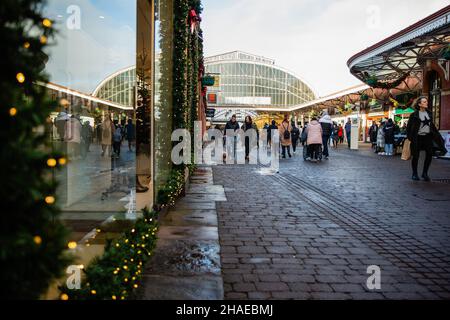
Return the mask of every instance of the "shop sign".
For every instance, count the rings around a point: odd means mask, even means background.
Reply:
[[[202,79],[202,85],[205,86],[214,86],[215,82],[215,77],[211,76],[204,76]]]
[[[206,111],[206,117],[209,118],[213,118],[215,114],[215,111],[217,110],[210,108],[209,107]]]

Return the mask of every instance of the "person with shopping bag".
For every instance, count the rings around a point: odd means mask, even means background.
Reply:
[[[410,144],[411,144],[410,140],[406,139],[405,140],[402,147],[402,152],[401,159],[407,161],[411,159],[411,153]]]
[[[407,130],[407,137],[410,142],[410,146],[412,159],[412,179],[416,181],[420,180],[418,173],[418,164],[420,153],[420,151],[424,150],[426,154],[422,173],[422,177],[426,182],[431,180],[428,175],[429,168],[431,164],[434,150],[445,154],[446,152],[444,141],[441,135],[433,122],[431,113],[428,109],[428,97],[422,96],[417,98],[414,104],[416,111],[412,113],[408,121]]]

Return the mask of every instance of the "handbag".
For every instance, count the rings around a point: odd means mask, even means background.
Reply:
[[[404,143],[403,144],[401,159],[406,161],[411,159],[411,151],[410,147],[411,145],[411,141],[409,139],[405,139]]]

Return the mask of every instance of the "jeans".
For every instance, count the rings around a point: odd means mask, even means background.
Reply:
[[[119,142],[114,141],[113,144],[113,150],[116,154],[118,157],[120,154],[121,144],[120,140]]]
[[[330,156],[329,155],[328,145],[330,138],[331,137],[327,135],[323,135],[322,137],[323,145],[323,155],[326,157]]]
[[[346,136],[348,144],[348,147],[350,150],[351,146],[351,140],[350,136],[351,138],[351,133],[349,132],[347,132]]]
[[[297,145],[298,143],[298,139],[292,139],[292,144],[293,152],[296,152]]]
[[[393,155],[393,144],[385,144],[385,151],[387,155]]]
[[[289,156],[290,157],[291,157],[290,148],[289,144],[288,146],[282,146],[282,157],[285,158],[286,156],[286,148]]]
[[[418,162],[421,150],[424,150],[426,153],[423,170],[423,174],[428,174],[428,171],[431,164],[432,158],[432,149],[433,145],[431,133],[427,135],[423,136],[417,135],[417,143],[411,143],[411,147],[412,165],[413,174],[417,175],[418,169]]]

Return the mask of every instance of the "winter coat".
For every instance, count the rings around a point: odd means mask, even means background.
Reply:
[[[339,128],[338,126],[338,137],[342,137],[343,135],[343,129],[341,125]]]
[[[323,133],[321,124],[316,120],[312,120],[308,125],[307,129],[307,143],[308,145],[315,144],[322,144],[322,135]]]
[[[291,138],[292,142],[294,142],[298,141],[298,140],[300,136],[300,131],[298,127],[293,127],[291,133]]]
[[[385,144],[384,132],[383,127],[384,129],[384,124],[382,124],[379,128],[378,132],[377,133],[377,146],[380,148],[384,148]]]
[[[278,130],[278,127],[276,125],[272,125],[272,124],[268,127],[267,131],[267,135],[269,140],[271,140],[272,136],[271,137],[272,130]]]
[[[412,113],[408,121],[407,128],[407,137],[411,142],[411,149],[413,150],[417,148],[418,138],[418,133],[420,128],[421,122],[419,115],[419,111],[417,110],[413,113]],[[432,135],[433,147],[434,151],[439,154],[446,154],[447,152],[445,146],[445,142],[432,120],[432,114],[427,110],[430,120],[430,134]]]
[[[79,143],[81,143],[81,134],[82,126],[80,120],[74,117],[71,117],[66,123],[65,127],[64,140],[68,142]]]
[[[328,115],[324,115],[319,121],[322,127],[322,132],[323,136],[331,136],[333,128],[333,123],[330,116]]]
[[[239,123],[237,121],[233,123],[231,120],[226,123],[225,130],[224,134],[226,135],[226,131],[228,130],[232,130],[236,131],[239,130]]]
[[[375,124],[371,126],[369,130],[369,134],[370,140],[372,143],[375,143],[377,139],[378,130],[378,126]]]
[[[348,123],[348,121],[345,125],[345,131],[347,136],[349,136],[351,132],[351,127],[352,127],[351,123]]]
[[[284,138],[284,134],[286,130],[289,131],[290,134],[292,130],[292,128],[291,124],[287,121],[283,121],[278,129],[279,131],[280,141],[282,146],[289,146],[292,144],[291,137],[291,133],[289,139]]]
[[[392,123],[388,123],[384,126],[383,130],[384,132],[385,144],[394,144],[394,133],[395,125]]]
[[[102,123],[101,128],[101,144],[104,145],[112,145],[113,134],[115,130],[115,127],[112,121],[106,120]]]
[[[126,132],[127,140],[130,141],[134,141],[135,139],[135,131],[134,124],[130,124],[129,122],[126,126]]]

